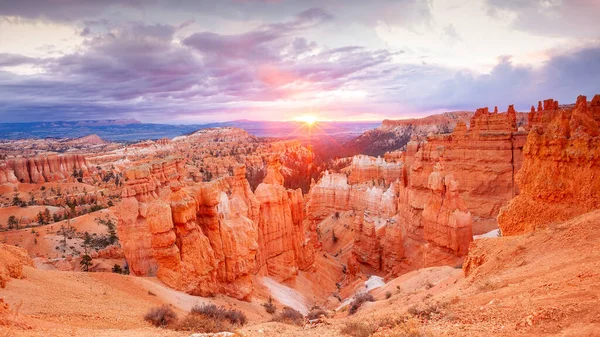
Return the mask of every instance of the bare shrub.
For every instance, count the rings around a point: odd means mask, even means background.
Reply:
[[[387,329],[383,331],[383,336],[390,337],[434,337],[431,333],[424,328],[419,320],[415,318],[411,318],[406,320],[397,320],[395,324],[391,326]]]
[[[441,303],[435,302],[437,303],[430,303],[422,305],[413,305],[407,310],[409,314],[420,319],[429,320],[433,318],[442,316],[443,314],[442,310],[447,307],[448,303]]]
[[[304,324],[304,317],[301,313],[294,309],[289,307],[284,307],[279,315],[277,315],[274,319],[274,321],[288,324],[292,324],[300,326]]]
[[[262,305],[269,314],[274,314],[276,311],[276,305],[275,305],[272,297],[269,297],[268,302],[262,304]]]
[[[370,322],[347,322],[341,331],[344,334],[354,337],[368,337],[372,335],[377,330],[378,326]]]
[[[318,319],[322,316],[327,316],[327,311],[324,310],[318,306],[313,306],[306,317],[310,320]]]
[[[217,320],[228,320],[231,324],[238,325],[243,325],[247,323],[247,318],[243,312],[233,309],[228,309],[223,307],[219,307],[213,304],[206,304],[204,305],[196,305],[192,308],[191,312],[192,314],[201,315]]]
[[[388,299],[392,296],[392,293],[389,291],[388,290],[385,294],[385,298]]]
[[[177,320],[177,316],[175,312],[167,305],[156,307],[149,310],[144,317],[144,321],[145,320],[149,322],[155,326],[162,327],[169,325],[173,323]]]
[[[184,319],[179,322],[177,326],[177,330],[187,331],[201,333],[209,333],[228,332],[233,329],[233,325],[227,320],[222,320],[216,319],[200,314],[189,313]]]
[[[369,293],[365,292],[366,293],[361,293],[356,295],[354,299],[351,303],[350,305],[349,314],[352,315],[357,312],[357,310],[361,307],[363,303],[368,302],[374,302],[375,300],[373,296]]]

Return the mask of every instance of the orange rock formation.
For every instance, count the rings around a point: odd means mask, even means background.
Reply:
[[[245,178],[245,167],[235,167],[233,176],[226,176],[210,182],[193,184],[184,187],[181,160],[167,160],[130,169],[125,173],[128,180],[123,192],[123,200],[120,207],[119,233],[124,253],[135,275],[155,275],[170,287],[190,293],[205,296],[219,292],[239,299],[250,300],[253,290],[251,275],[258,273],[273,276],[281,280],[292,280],[298,271],[309,268],[314,260],[314,243],[306,238],[303,226],[302,195],[300,190],[286,190],[281,184],[283,179],[277,169],[277,162],[269,169],[270,175],[258,187],[255,196]]]
[[[4,288],[11,278],[22,278],[23,276],[22,270],[24,266],[33,266],[33,262],[27,253],[27,251],[22,248],[10,245],[0,244],[0,288]]]
[[[429,192],[428,179],[437,162],[441,161],[446,172],[453,175],[458,184],[459,192],[470,212],[480,218],[495,218],[503,205],[519,192],[514,180],[515,175],[522,165],[523,157],[522,150],[528,133],[517,131],[515,110],[511,105],[506,113],[489,113],[486,108],[477,110],[468,129],[464,123],[459,122],[451,135],[432,135],[424,143],[411,141],[407,147],[406,160],[406,186],[410,190],[407,202],[417,210],[421,209]]]
[[[498,218],[503,235],[516,235],[553,222],[563,221],[600,207],[600,144],[599,127],[594,115],[600,100],[597,96],[589,107],[585,96],[579,96],[574,110],[543,110],[541,116],[533,126],[524,149],[525,160],[522,168],[517,175],[517,181],[522,192],[504,208]],[[554,115],[553,120],[547,124],[544,122]],[[553,105],[548,102],[544,107]]]
[[[82,155],[54,155],[50,156],[43,156],[24,158],[9,159],[0,163],[0,184],[7,183],[34,183],[53,182],[66,180],[71,181],[76,180],[73,176],[74,170],[78,174],[81,172],[84,176],[88,176],[93,169]]]

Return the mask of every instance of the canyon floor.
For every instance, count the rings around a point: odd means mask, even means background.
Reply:
[[[151,307],[163,304],[171,305],[181,316],[195,304],[207,302],[233,307],[247,314],[250,323],[236,331],[243,336],[346,336],[342,332],[347,325],[354,323],[360,328],[378,327],[374,336],[480,336],[486,334],[498,336],[598,336],[600,331],[600,309],[598,305],[600,278],[600,211],[593,211],[566,222],[520,236],[477,239],[473,252],[462,268],[436,267],[414,271],[392,280],[372,292],[377,301],[364,304],[355,315],[350,315],[343,309],[317,323],[295,326],[271,321],[258,299],[249,302],[239,301],[220,295],[214,298],[199,298],[167,288],[154,278],[143,278],[114,274],[49,271],[24,267],[24,278],[11,280],[2,291],[2,296],[11,309],[5,318],[13,322],[12,326],[2,326],[2,336],[187,336],[191,333],[153,327],[142,319]]]

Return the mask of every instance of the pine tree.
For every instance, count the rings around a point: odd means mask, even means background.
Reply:
[[[87,254],[87,251],[83,256],[81,262],[80,260],[81,269],[86,272],[90,271],[89,270],[89,268],[92,264],[92,260],[91,256]]]
[[[123,272],[123,271],[120,265],[116,264],[115,264],[112,269],[113,274],[114,273],[117,273],[122,274]]]
[[[12,215],[8,218],[7,225],[8,229],[12,229],[14,228],[18,229],[18,222],[15,216],[13,215]]]
[[[44,214],[40,211],[37,216],[37,221],[39,225],[45,225],[46,223],[44,216]]]

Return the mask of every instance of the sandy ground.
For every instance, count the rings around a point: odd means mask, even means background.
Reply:
[[[71,227],[77,232],[104,235],[108,233],[107,227],[99,223],[96,219],[111,219],[116,225],[117,221],[113,211],[109,208],[80,216],[70,220],[66,220],[42,226],[4,232],[0,232],[0,242],[8,244],[17,245],[27,250],[31,256],[36,256],[48,258],[60,258],[67,255],[74,255],[78,256],[77,252],[83,252],[83,240],[77,237],[67,238],[66,253],[56,248],[61,246],[60,241],[65,238],[59,233],[61,226],[66,228]],[[25,209],[32,209],[39,206],[32,206]]]

